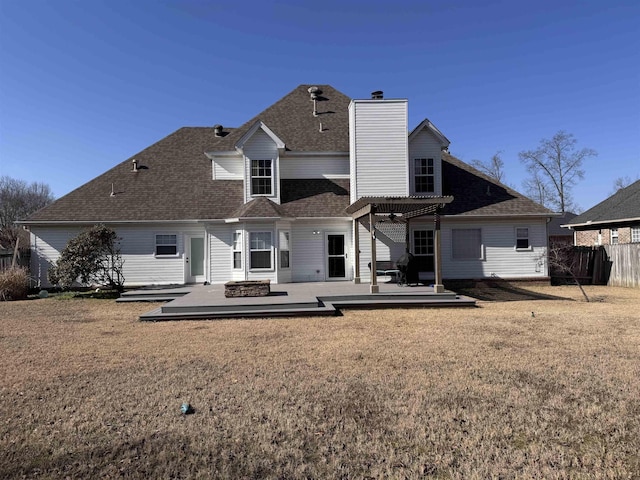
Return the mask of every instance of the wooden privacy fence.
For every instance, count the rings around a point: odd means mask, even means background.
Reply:
[[[572,272],[582,284],[591,284],[630,287],[640,287],[640,244],[621,244],[589,247],[583,246],[574,246],[567,253],[570,257],[566,261],[571,267]],[[552,267],[550,274],[553,281],[568,281],[570,276]]]
[[[631,244],[624,244],[608,245],[603,247],[608,257],[611,266],[607,284],[613,286],[635,287],[640,288],[640,243],[633,243]]]
[[[12,265],[14,254],[14,250],[0,250],[0,272],[10,269]],[[30,265],[30,250],[18,250],[17,255],[16,262],[18,266],[24,267],[28,269]]]

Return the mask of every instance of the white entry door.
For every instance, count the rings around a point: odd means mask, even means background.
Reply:
[[[327,280],[342,280],[346,279],[346,261],[345,234],[326,234],[326,241],[327,263]]]
[[[201,283],[205,281],[205,244],[203,236],[189,236],[186,245],[185,267],[186,277],[186,283]]]

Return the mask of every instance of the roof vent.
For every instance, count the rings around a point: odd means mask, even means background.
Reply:
[[[138,163],[137,159],[134,158],[132,161],[133,166],[132,171],[132,172],[137,173],[138,171]]]
[[[317,100],[319,95],[322,93],[318,86],[312,86],[308,89],[309,95],[310,93],[311,100]]]
[[[377,91],[373,91],[371,94],[371,99],[378,100],[383,99],[383,91],[379,90]]]
[[[214,128],[214,133],[216,137],[221,137],[223,133],[223,126],[219,124],[215,124],[213,128]]]
[[[308,88],[308,91],[310,95],[310,97],[313,102],[313,115],[315,118],[318,114],[317,109],[317,101],[319,97],[320,94],[322,93],[318,86],[313,86]]]

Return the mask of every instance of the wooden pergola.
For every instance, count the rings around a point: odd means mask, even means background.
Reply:
[[[434,291],[439,294],[445,290],[442,282],[441,259],[440,210],[447,204],[453,201],[453,196],[411,196],[409,197],[362,197],[347,207],[346,212],[354,219],[355,231],[354,237],[355,257],[355,272],[354,281],[359,284],[360,278],[360,257],[358,224],[363,217],[368,217],[371,245],[371,270],[370,293],[378,293],[379,289],[376,276],[376,239],[375,232],[376,216],[400,216],[406,224],[406,232],[409,232],[409,222],[413,219],[427,215],[433,215],[434,223],[434,270],[435,276]]]

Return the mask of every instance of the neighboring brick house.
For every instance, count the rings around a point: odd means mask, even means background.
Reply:
[[[563,227],[569,228],[574,231],[574,244],[578,246],[608,245],[617,244],[640,243],[640,179],[627,187],[620,190],[610,197],[564,224]]]

